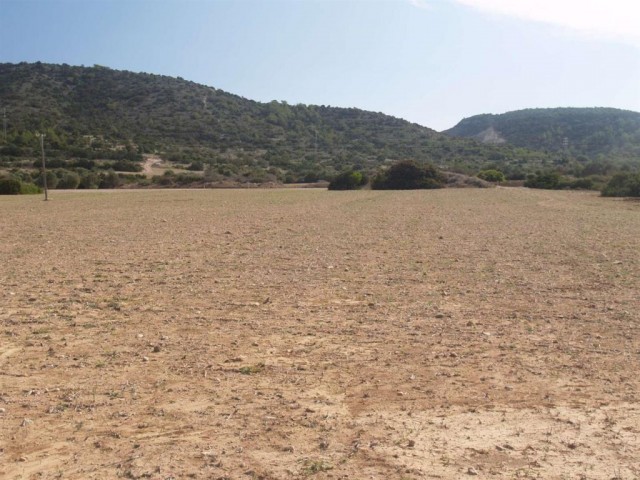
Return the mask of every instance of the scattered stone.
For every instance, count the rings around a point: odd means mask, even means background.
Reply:
[[[141,339],[145,336],[141,333],[138,333],[136,337],[139,339]]]
[[[160,345],[155,345],[153,348],[153,352],[156,353],[160,352],[161,350],[161,349]]]
[[[20,462],[25,462],[29,459],[25,456],[21,456],[19,459]]]
[[[4,414],[6,412],[5,408],[0,408],[0,414]]]
[[[435,318],[440,319],[445,317],[446,316],[442,313],[437,313],[435,316]]]
[[[148,362],[149,360],[150,359],[146,356],[145,356],[142,358],[143,362]]]
[[[20,427],[25,427],[33,423],[33,421],[27,418],[24,418],[20,425],[22,426]]]
[[[472,467],[469,467],[466,474],[474,476],[478,475],[478,473],[476,469]]]

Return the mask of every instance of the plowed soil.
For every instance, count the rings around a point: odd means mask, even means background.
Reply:
[[[0,197],[0,479],[98,479],[121,478],[180,479],[389,479],[458,478],[640,479],[640,203],[601,198],[597,194],[498,188],[494,189],[398,192],[294,190],[51,192],[51,202],[34,196]]]

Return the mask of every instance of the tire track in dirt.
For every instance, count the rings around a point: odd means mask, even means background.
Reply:
[[[5,346],[5,347],[0,348],[0,368],[2,368],[9,357],[10,357],[21,349],[18,347]]]

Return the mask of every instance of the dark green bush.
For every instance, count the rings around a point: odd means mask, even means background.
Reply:
[[[594,187],[594,181],[590,178],[581,178],[569,182],[568,188],[572,189],[581,190],[592,190]]]
[[[80,173],[80,182],[77,188],[84,189],[96,189],[99,187],[101,179],[99,174],[97,172],[85,170],[81,170]]]
[[[560,185],[561,178],[559,173],[551,171],[541,172],[536,174],[532,174],[528,175],[526,180],[524,186],[529,188],[546,189],[556,189],[561,188]]]
[[[602,191],[602,196],[615,197],[640,197],[640,173],[618,173],[612,177]]]
[[[494,182],[498,183],[506,181],[505,175],[501,171],[493,169],[488,170],[484,170],[478,173],[477,177],[483,180],[490,182]]]
[[[79,187],[80,181],[80,177],[77,173],[68,171],[63,173],[58,183],[57,188],[60,189],[75,189]]]
[[[136,163],[132,161],[124,160],[119,160],[112,163],[111,168],[116,171],[125,172],[140,172],[144,169],[140,163]]]
[[[420,165],[413,161],[400,161],[391,166],[388,170],[380,172],[375,178],[372,184],[372,189],[393,190],[424,189],[443,188],[443,180],[442,176],[435,166],[430,164]]]
[[[18,179],[12,178],[0,178],[0,195],[15,195],[20,194],[21,188],[21,183]]]
[[[46,171],[46,181],[48,189],[55,189],[57,186],[59,180],[55,173],[51,171]],[[36,183],[39,187],[44,187],[43,174],[42,176],[42,172],[37,178]]]
[[[109,171],[102,177],[99,186],[100,189],[111,189],[116,188],[121,185],[121,180],[117,173],[113,171]]]
[[[351,170],[342,173],[335,177],[330,183],[328,187],[329,190],[352,190],[360,188],[368,183],[367,177],[360,172]]]

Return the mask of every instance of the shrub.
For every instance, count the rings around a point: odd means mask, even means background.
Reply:
[[[614,175],[601,192],[603,196],[616,197],[640,197],[640,173],[619,173]]]
[[[62,189],[75,189],[79,187],[80,181],[80,177],[77,173],[73,172],[64,172],[58,183],[57,188]]]
[[[42,193],[42,189],[36,185],[32,183],[21,183],[20,194],[37,194]]]
[[[568,188],[572,189],[583,190],[592,190],[594,187],[594,181],[590,178],[581,178],[569,182]]]
[[[46,171],[46,181],[48,189],[56,189],[58,182],[58,178],[53,171]],[[43,175],[41,173],[36,180],[36,184],[40,187],[44,187]]]
[[[351,190],[360,188],[368,183],[367,177],[358,171],[346,171],[336,176],[330,183],[328,187],[329,190]]]
[[[420,165],[413,161],[402,161],[394,164],[386,171],[381,172],[377,175],[372,184],[372,189],[396,190],[419,189],[427,189],[442,188],[443,184],[442,176],[434,166],[430,164]]]
[[[529,188],[548,189],[556,189],[560,188],[560,182],[561,178],[559,173],[551,171],[528,175],[526,180],[524,186]]]
[[[205,167],[204,166],[203,162],[199,161],[193,161],[187,168],[188,170],[193,171],[203,171]]]
[[[99,185],[99,189],[110,189],[117,188],[121,184],[121,180],[119,176],[113,171],[108,171],[102,178]]]
[[[15,195],[20,194],[21,188],[21,183],[18,179],[12,178],[0,178],[0,195]]]
[[[493,169],[488,170],[484,170],[478,173],[477,177],[485,181],[498,183],[506,181],[505,175],[501,171]]]
[[[116,171],[127,172],[140,172],[144,169],[141,164],[126,160],[119,160],[112,163],[111,168]]]
[[[91,171],[83,170],[80,175],[80,182],[77,188],[86,189],[96,189],[99,187],[101,179],[99,174],[95,172]]]
[[[442,172],[443,180],[447,188],[489,188],[494,186],[493,184],[477,177],[473,177],[458,173],[448,172]]]

